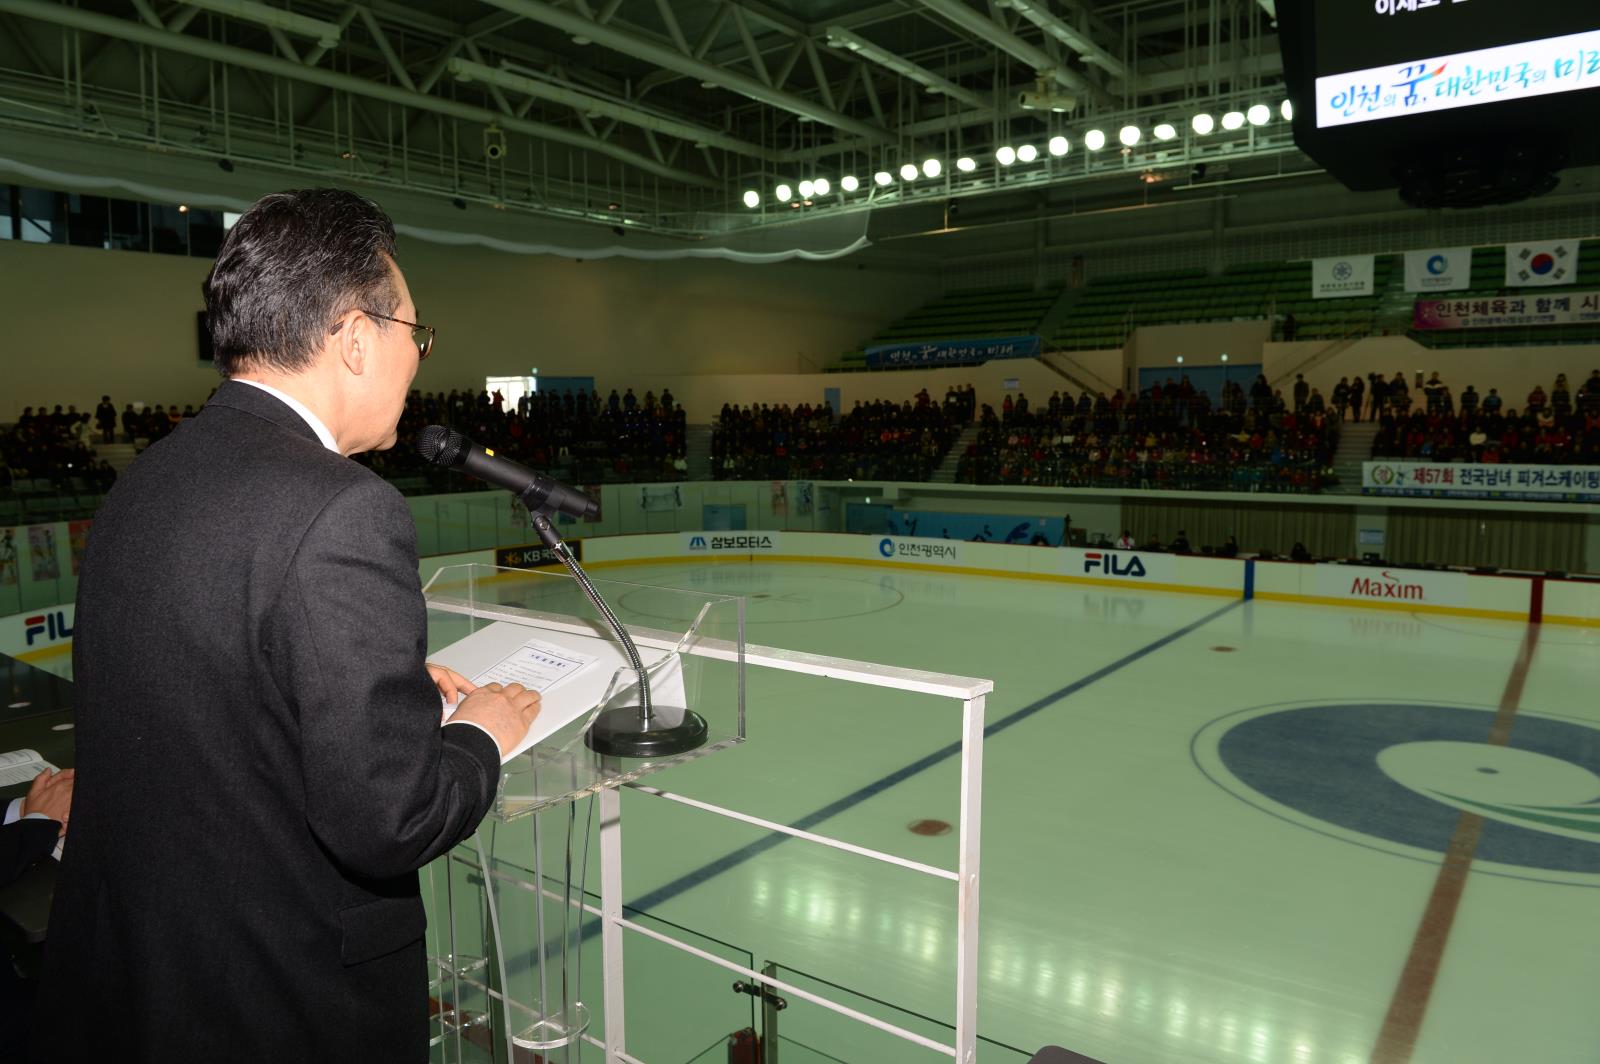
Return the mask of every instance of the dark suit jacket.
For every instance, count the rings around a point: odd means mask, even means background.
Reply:
[[[12,882],[33,864],[51,853],[59,837],[61,825],[57,821],[45,819],[22,819],[12,824],[0,826],[0,886]],[[0,802],[0,812],[4,812],[5,802]]]
[[[415,870],[471,834],[489,807],[499,777],[498,749],[486,733],[468,725],[439,726],[441,703],[424,668],[426,614],[417,576],[414,526],[401,495],[369,471],[321,446],[310,428],[280,400],[248,385],[226,381],[200,414],[142,454],[118,481],[94,521],[80,577],[74,645],[77,769],[72,826],[54,899],[35,1048],[39,1060],[231,1064],[339,1061],[403,1064],[427,1059],[424,914]]]

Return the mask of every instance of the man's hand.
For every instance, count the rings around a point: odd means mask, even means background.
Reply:
[[[540,709],[540,695],[515,683],[503,686],[495,682],[476,689],[462,701],[450,722],[469,722],[482,726],[496,739],[502,759],[522,741]]]
[[[21,815],[41,814],[61,824],[61,835],[66,833],[69,816],[75,773],[74,768],[58,772],[47,769],[35,777],[22,803],[20,811]]]
[[[478,689],[473,683],[458,673],[446,667],[428,663],[426,668],[441,694],[446,700],[452,703]]]

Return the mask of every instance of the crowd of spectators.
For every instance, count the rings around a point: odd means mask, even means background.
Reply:
[[[1330,466],[1338,435],[1337,419],[1326,407],[1290,409],[1283,395],[1260,376],[1247,393],[1236,381],[1225,384],[1216,404],[1185,377],[1151,385],[1135,394],[1054,393],[1046,403],[1034,408],[1025,395],[1007,396],[999,413],[984,404],[978,437],[962,458],[958,478],[964,482],[1032,485],[1310,492],[1334,483]]]
[[[1538,385],[1527,396],[1521,410],[1508,406],[1494,387],[1482,396],[1469,383],[1457,397],[1435,372],[1421,389],[1423,402],[1418,405],[1399,374],[1394,377],[1400,388],[1390,390],[1391,399],[1377,415],[1380,430],[1374,439],[1372,453],[1375,458],[1406,458],[1440,462],[1571,464],[1600,465],[1600,372],[1599,368],[1575,389],[1564,374],[1558,375],[1549,391]]]
[[[425,477],[431,491],[478,489],[477,483],[424,463],[411,444],[426,424],[446,424],[479,444],[502,452],[521,463],[576,484],[654,482],[684,480],[688,476],[686,414],[668,390],[638,398],[630,387],[621,395],[614,388],[606,397],[582,390],[525,394],[509,409],[500,393],[461,391],[442,393],[412,391],[398,425],[399,446],[359,457],[386,479]]]
[[[965,412],[975,400],[974,390],[951,391],[943,404],[935,404],[925,389],[912,399],[898,404],[888,401],[856,402],[850,411],[837,419],[826,404],[723,406],[711,440],[713,473],[716,479],[853,479],[927,481],[959,434]]]
[[[73,406],[56,405],[53,409],[26,407],[14,426],[0,430],[0,490],[17,489],[22,481],[36,488],[105,490],[116,477],[111,466],[98,458],[93,448],[94,435],[89,414],[81,413]]]
[[[1600,369],[1576,386],[1559,374],[1549,389],[1536,386],[1517,409],[1491,387],[1482,395],[1469,383],[1458,394],[1436,373],[1408,384],[1403,374],[1342,378],[1327,397],[1298,376],[1287,397],[1260,376],[1247,388],[1228,381],[1215,401],[1183,376],[1130,393],[1057,392],[1036,406],[1023,393],[1007,394],[999,408],[978,404],[972,386],[951,387],[939,403],[923,389],[912,400],[858,402],[841,417],[825,404],[723,406],[712,435],[712,474],[717,480],[789,478],[928,481],[965,426],[976,418],[980,431],[959,459],[958,479],[968,483],[1306,492],[1334,483],[1330,466],[1341,420],[1370,418],[1379,424],[1372,456],[1440,461],[1600,464]],[[668,391],[638,397],[631,390],[544,392],[524,396],[512,407],[486,391],[412,392],[405,405],[396,448],[360,456],[375,472],[431,491],[468,490],[476,484],[422,463],[410,443],[425,424],[446,423],[477,441],[575,484],[687,480],[687,414]],[[61,406],[25,408],[16,425],[0,430],[0,489],[20,482],[105,490],[116,476],[95,454],[93,444],[160,440],[197,412],[195,406],[116,407],[107,395],[92,414]]]

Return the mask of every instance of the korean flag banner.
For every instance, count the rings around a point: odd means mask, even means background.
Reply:
[[[1571,285],[1576,282],[1580,240],[1556,240],[1533,243],[1507,244],[1505,286],[1512,287]]]

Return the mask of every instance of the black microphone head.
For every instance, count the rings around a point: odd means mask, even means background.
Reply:
[[[460,433],[441,425],[428,425],[418,434],[415,445],[418,454],[429,463],[447,467],[457,467],[464,457],[470,442]]]

